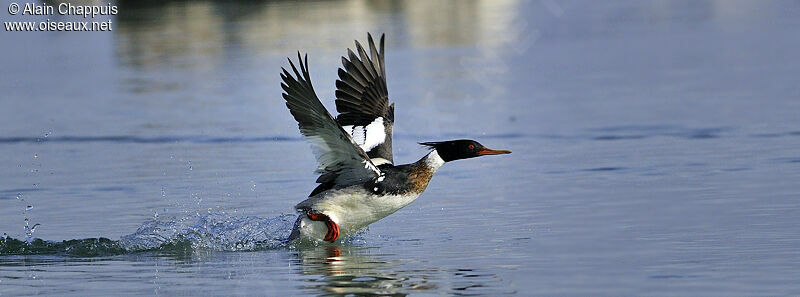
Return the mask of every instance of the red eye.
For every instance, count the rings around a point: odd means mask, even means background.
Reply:
[[[476,147],[472,144],[469,144],[468,147],[471,151],[472,150]]]

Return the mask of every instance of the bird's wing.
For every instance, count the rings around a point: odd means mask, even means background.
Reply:
[[[339,113],[336,120],[352,137],[355,142],[365,151],[375,164],[393,163],[392,148],[392,136],[394,116],[394,104],[389,104],[387,87],[385,75],[384,50],[384,35],[380,39],[380,47],[376,48],[372,36],[368,34],[369,52],[368,54],[358,41],[355,42],[357,54],[348,48],[347,57],[342,57],[343,68],[338,69],[339,78],[336,82],[336,106]]]
[[[371,161],[367,155],[342,128],[327,111],[316,95],[309,76],[307,54],[304,60],[298,52],[300,71],[296,68],[290,58],[289,60],[294,76],[283,67],[281,72],[283,94],[286,104],[294,118],[297,120],[300,131],[310,142],[318,164],[316,172],[322,174],[316,182],[329,184],[333,183],[340,186],[346,186],[364,182],[376,178],[380,175],[380,171]]]

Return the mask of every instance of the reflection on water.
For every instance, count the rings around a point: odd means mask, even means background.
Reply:
[[[48,242],[38,239],[26,246],[22,242],[9,238],[0,239],[0,264],[9,274],[7,278],[14,279],[30,267],[39,267],[36,271],[45,273],[62,265],[65,257],[74,265],[88,265],[95,261],[129,261],[135,265],[151,265],[166,261],[177,268],[197,267],[206,271],[211,276],[229,268],[219,267],[217,263],[267,265],[264,267],[250,267],[255,270],[276,267],[288,267],[287,273],[297,273],[301,282],[297,289],[316,291],[321,294],[400,296],[430,291],[458,295],[503,295],[515,292],[503,286],[504,282],[499,276],[484,269],[463,268],[445,269],[422,262],[415,258],[396,254],[383,253],[383,249],[349,242],[335,245],[309,245],[300,247],[266,246],[240,254],[222,252],[229,247],[210,246],[211,240],[197,237],[174,241],[143,251],[129,247],[131,239],[126,238],[118,242],[103,238]],[[290,254],[289,258],[279,260],[289,266],[264,260],[276,254]],[[154,283],[159,281],[158,268],[150,277]],[[253,273],[244,271],[237,277],[245,277]],[[27,275],[32,278],[39,277],[37,273]],[[221,232],[213,235],[220,237],[226,235]]]
[[[480,50],[480,54],[469,56],[423,56],[403,59],[415,59],[414,76],[448,75],[469,76],[477,83],[484,85],[488,92],[497,94],[501,90],[486,77],[506,73],[509,66],[501,61],[497,50],[503,47],[513,48],[518,54],[531,47],[534,32],[528,32],[528,21],[518,14],[521,4],[515,0],[487,1],[317,1],[301,2],[263,1],[241,2],[213,1],[123,1],[119,8],[126,13],[117,16],[118,30],[114,36],[114,53],[121,66],[153,75],[126,75],[127,90],[136,93],[173,92],[190,89],[197,80],[223,89],[241,88],[241,83],[257,77],[274,75],[276,65],[263,65],[262,69],[249,73],[241,65],[273,63],[282,59],[264,61],[253,57],[272,56],[290,56],[297,50],[315,49],[312,69],[321,69],[317,61],[335,61],[356,38],[364,38],[367,28],[374,34],[386,33],[391,60],[400,58],[399,48],[444,48],[472,47]],[[236,85],[227,86],[219,77],[220,73],[234,76],[227,79],[251,76],[237,81]],[[449,88],[430,86],[450,93]],[[447,98],[458,99],[460,95],[454,94]]]
[[[165,63],[181,65],[180,57],[203,56],[207,65],[194,65],[194,67],[204,67],[223,60],[232,51],[286,55],[296,50],[310,47],[341,52],[345,42],[365,36],[364,28],[387,33],[389,46],[403,45],[414,47],[470,45],[478,44],[490,46],[516,39],[510,22],[518,19],[519,3],[514,0],[488,1],[363,1],[351,0],[347,1],[310,1],[297,3],[293,1],[252,1],[244,2],[208,1],[121,1],[120,10],[126,12],[118,15],[117,52],[123,63],[140,67]]]
[[[467,268],[445,270],[427,265],[419,265],[416,261],[393,254],[383,254],[381,249],[361,246],[341,245],[299,249],[296,254],[300,265],[298,269],[302,275],[318,277],[308,279],[309,284],[303,287],[317,289],[326,294],[386,295],[397,296],[412,295],[429,291],[445,292],[456,295],[465,295],[486,294],[491,295],[506,294],[514,292],[500,286],[504,282],[494,274]]]
[[[115,241],[104,238],[73,239],[59,242],[37,239],[26,242],[8,237],[0,238],[0,267],[11,269],[12,276],[24,271],[25,267],[46,266],[57,266],[64,257],[77,259],[71,263],[79,265],[93,258],[97,261],[115,259],[149,264],[167,259],[174,265],[203,267],[230,260],[231,255],[225,252],[251,252],[250,256],[256,260],[264,258],[257,253],[287,253],[293,257],[288,259],[290,271],[298,274],[303,282],[298,288],[319,291],[324,294],[342,294],[403,296],[426,291],[448,292],[452,294],[506,294],[515,292],[503,286],[504,281],[497,275],[486,270],[463,267],[447,269],[432,266],[412,257],[391,253],[385,253],[381,247],[364,245],[363,232],[335,245],[319,244],[288,245],[283,242],[291,228],[294,215],[285,215],[268,219],[251,217],[245,218],[232,217],[224,214],[214,213],[196,217],[146,222],[134,233]],[[263,263],[271,266],[286,267],[273,263]],[[251,260],[239,259],[233,262]],[[156,270],[155,281],[159,278]]]
[[[382,259],[380,255],[372,255],[370,249],[361,247],[341,246],[324,246],[320,247],[299,250],[297,254],[300,266],[297,271],[304,275],[320,276],[310,279],[311,284],[305,286],[309,288],[315,288],[329,294],[347,294],[404,295],[399,293],[411,290],[423,290],[427,288],[427,283],[423,278],[416,282],[412,281],[410,276],[399,274],[394,270],[391,264]]]

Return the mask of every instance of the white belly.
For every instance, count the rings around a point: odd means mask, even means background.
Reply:
[[[328,216],[339,225],[341,236],[347,236],[389,215],[406,206],[417,199],[420,195],[393,195],[379,196],[373,195],[359,187],[354,189],[344,189],[336,191],[325,192],[302,203],[311,206],[311,208]],[[299,226],[302,235],[320,240],[326,236],[327,228],[324,222],[313,221],[303,216]]]

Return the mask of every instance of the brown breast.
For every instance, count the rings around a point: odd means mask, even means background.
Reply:
[[[416,164],[409,174],[408,180],[411,185],[411,191],[418,193],[422,193],[426,188],[430,181],[434,173],[430,168],[424,164]]]

